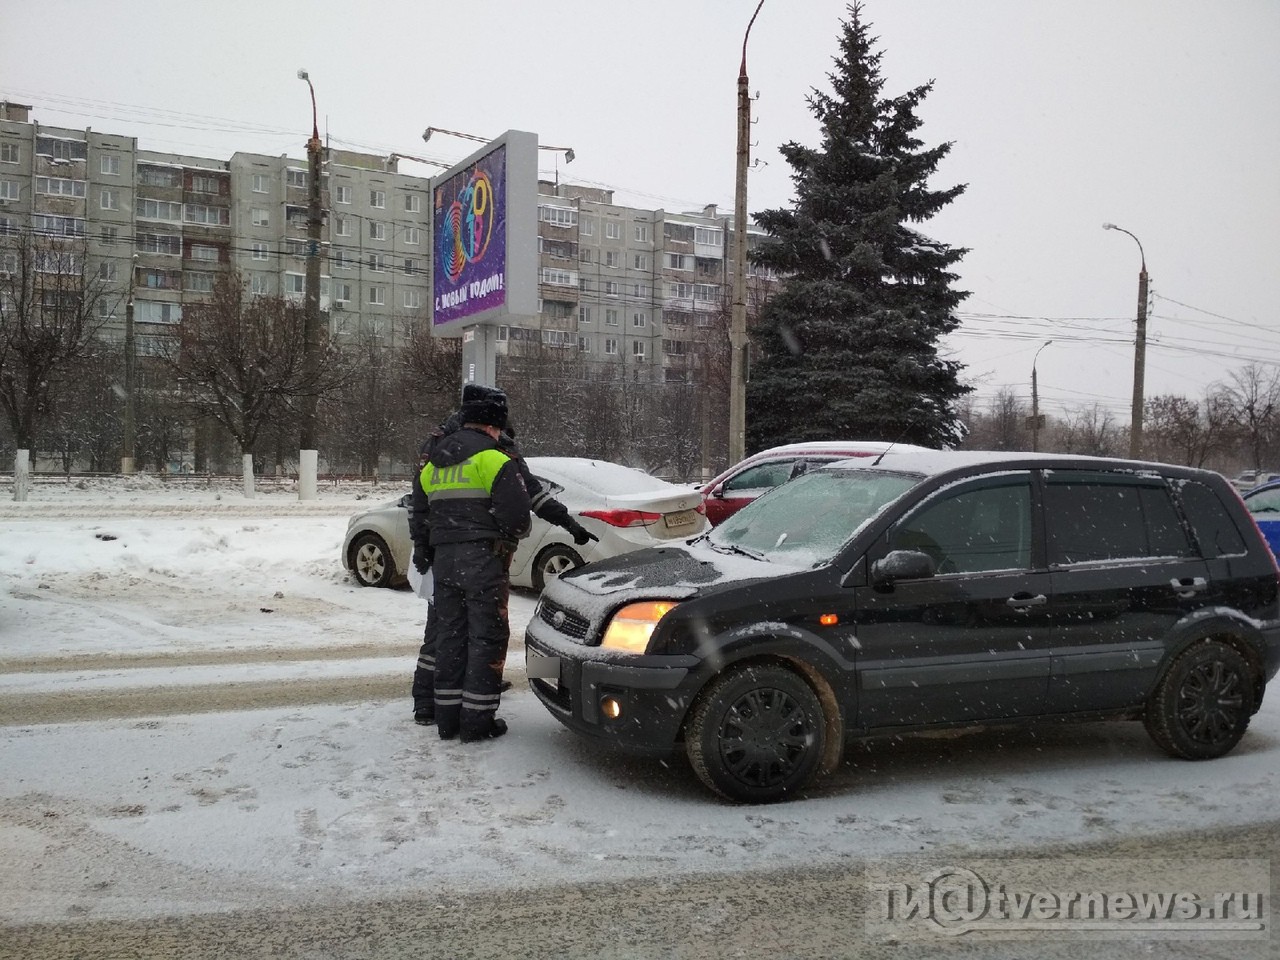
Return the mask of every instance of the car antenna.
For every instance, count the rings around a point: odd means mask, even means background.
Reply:
[[[902,432],[881,452],[871,464],[872,467],[878,466],[884,457],[906,434],[914,425],[914,421],[908,421]]]

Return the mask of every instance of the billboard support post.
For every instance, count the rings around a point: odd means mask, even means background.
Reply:
[[[462,335],[462,384],[477,383],[485,385],[494,385],[496,381],[496,329],[493,325],[481,324],[465,328]]]

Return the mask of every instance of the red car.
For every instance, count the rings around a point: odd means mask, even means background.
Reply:
[[[750,502],[777,486],[813,467],[849,458],[878,456],[891,446],[897,451],[919,451],[925,449],[911,445],[872,441],[825,441],[789,444],[767,449],[744,459],[705,484],[701,489],[707,517],[714,527]]]

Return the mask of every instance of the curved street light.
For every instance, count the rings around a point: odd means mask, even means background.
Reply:
[[[454,131],[432,126],[428,126],[422,135],[423,142],[427,142],[434,133],[438,133],[483,143],[489,143],[493,139],[471,134]],[[564,153],[566,164],[573,162],[576,156],[574,149],[570,147],[563,147],[540,144],[537,149]]]
[[[1145,253],[1139,239],[1131,232],[1110,222],[1102,223],[1103,229],[1120,231],[1131,237],[1139,247],[1141,263],[1139,277],[1135,343],[1134,373],[1129,454],[1131,459],[1139,459],[1141,455],[1143,422],[1145,355],[1148,287],[1149,280],[1145,260]]]

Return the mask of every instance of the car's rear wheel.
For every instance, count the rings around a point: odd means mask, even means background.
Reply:
[[[1255,709],[1254,679],[1248,663],[1234,648],[1220,641],[1206,641],[1190,647],[1172,662],[1159,682],[1147,706],[1144,721],[1147,731],[1157,745],[1173,756],[1186,759],[1212,759],[1226,754],[1240,741]]]
[[[808,784],[817,773],[824,753],[826,722],[818,696],[801,676],[781,664],[767,663],[734,668],[710,682],[694,706],[686,730],[686,751],[695,774],[707,787],[730,800],[751,803],[767,803],[790,798]]]
[[[575,550],[563,544],[552,544],[542,550],[535,560],[531,575],[531,581],[534,589],[540,591],[544,589],[546,583],[583,564],[583,559]]]
[[[390,587],[395,579],[395,564],[391,553],[385,541],[375,533],[362,533],[353,540],[350,550],[350,566],[355,579],[360,585],[370,587]]]

